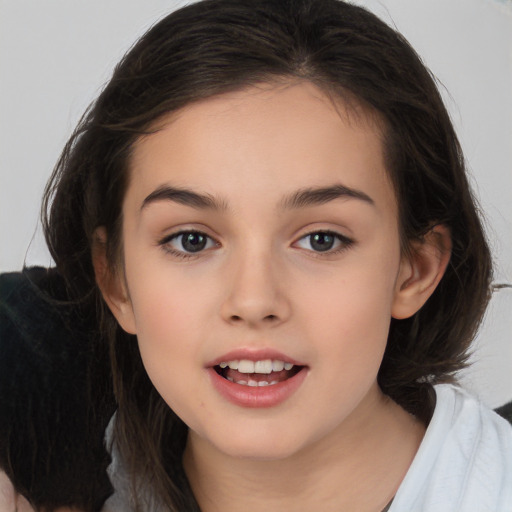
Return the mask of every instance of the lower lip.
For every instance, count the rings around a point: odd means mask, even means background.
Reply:
[[[208,372],[215,388],[222,396],[232,403],[239,406],[250,408],[268,408],[276,406],[282,403],[292,396],[301,385],[307,374],[307,370],[304,366],[299,372],[290,378],[277,384],[258,387],[253,387],[234,383],[226,379],[217,373],[214,368],[208,368]]]

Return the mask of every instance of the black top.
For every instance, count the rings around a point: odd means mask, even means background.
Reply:
[[[106,473],[110,459],[103,442],[105,428],[115,409],[111,380],[107,345],[96,333],[96,319],[76,305],[69,304],[65,286],[62,277],[53,269],[31,268],[19,273],[0,274],[0,466],[8,475],[17,491],[27,497],[33,506],[51,510],[60,506],[74,506],[85,511],[97,511],[112,492],[112,487]]]

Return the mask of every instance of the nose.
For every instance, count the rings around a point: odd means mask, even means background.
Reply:
[[[224,320],[232,324],[241,324],[256,328],[276,326],[288,320],[291,312],[283,270],[270,252],[246,250],[236,261],[231,262],[228,279],[229,283],[228,292],[221,308],[221,314]]]

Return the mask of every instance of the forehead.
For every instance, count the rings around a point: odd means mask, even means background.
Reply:
[[[309,82],[283,85],[265,84],[240,91],[221,95],[189,105],[161,120],[155,132],[138,140],[134,147],[130,168],[131,178],[128,196],[141,203],[154,189],[170,184],[220,196],[230,202],[234,200],[263,198],[265,203],[277,203],[282,195],[297,188],[330,186],[338,184],[357,189],[365,188],[364,192],[374,198],[378,208],[394,207],[395,197],[384,165],[381,125],[377,117],[357,104],[333,98]]]

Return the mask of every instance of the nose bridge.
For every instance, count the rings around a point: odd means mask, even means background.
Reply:
[[[227,321],[255,325],[262,323],[270,323],[275,324],[286,320],[289,314],[289,304],[282,280],[282,269],[278,256],[270,243],[259,243],[256,239],[242,246],[232,255],[230,284],[228,294],[222,309],[223,316]]]

